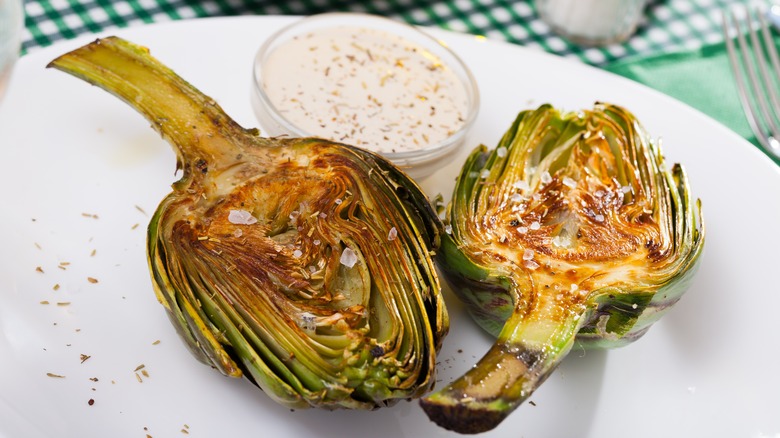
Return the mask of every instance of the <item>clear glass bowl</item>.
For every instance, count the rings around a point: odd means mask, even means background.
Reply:
[[[463,110],[461,119],[462,123],[443,140],[430,143],[413,150],[390,152],[377,151],[382,155],[392,161],[414,178],[422,178],[429,175],[448,162],[455,155],[453,151],[463,144],[467,133],[475,121],[479,106],[479,94],[476,82],[470,71],[457,55],[450,50],[445,44],[426,33],[410,25],[379,16],[357,13],[325,13],[304,18],[282,29],[269,38],[259,49],[255,58],[252,97],[252,105],[264,134],[271,136],[283,136],[306,137],[315,136],[340,140],[326,134],[309,132],[292,122],[272,100],[265,88],[267,62],[276,49],[295,38],[303,36],[319,30],[324,31],[341,26],[366,29],[400,37],[415,45],[420,46],[434,56],[456,76],[465,93],[466,106]],[[303,102],[311,102],[312,95],[304,95],[299,98]],[[295,60],[290,60],[289,70],[292,75],[297,67],[291,64]],[[349,138],[341,141],[345,143],[358,144]],[[322,90],[323,96],[331,90]],[[421,123],[429,123],[426,119]],[[279,62],[278,58],[272,62]]]
[[[536,0],[535,4],[539,15],[555,32],[575,43],[586,46],[599,46],[623,42],[633,34],[642,19],[647,0]]]
[[[23,9],[21,0],[0,0],[0,100],[2,98],[10,78],[13,66],[19,55],[20,51],[21,34],[23,23]]]

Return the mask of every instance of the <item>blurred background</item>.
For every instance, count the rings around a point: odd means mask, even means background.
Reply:
[[[261,0],[25,0],[26,21],[22,47],[25,52],[81,34],[147,23],[212,16],[225,16],[255,14],[264,15],[309,15],[329,11],[359,11],[388,16],[417,25],[432,26],[484,36],[491,39],[502,40],[578,59],[589,64],[600,66],[631,57],[693,48],[721,40],[720,12],[723,7],[737,2],[733,0],[565,0],[537,1],[530,0],[324,0],[293,0],[283,1]],[[622,3],[642,3],[637,29],[625,42],[595,47],[579,45],[555,33],[547,22],[539,17],[538,6],[547,6],[562,13],[568,6],[609,4]]]
[[[436,27],[510,43],[572,59],[629,78],[673,97],[707,114],[758,146],[758,142],[743,115],[724,43],[722,19],[725,10],[745,11],[744,5],[759,5],[765,10],[777,0],[394,0],[105,0],[0,0],[0,96],[2,96],[3,70],[7,81],[10,64],[17,53],[25,54],[79,35],[153,23],[209,17],[249,15],[310,15],[332,11],[363,12],[385,16],[416,25]],[[24,10],[24,25],[20,32],[15,32],[14,20],[20,7]]]

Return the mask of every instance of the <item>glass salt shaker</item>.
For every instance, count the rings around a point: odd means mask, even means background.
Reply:
[[[0,0],[0,98],[1,100],[10,77],[12,68],[19,55],[20,49],[20,41],[23,24],[23,11],[22,0]]]
[[[539,16],[557,33],[577,44],[590,46],[605,45],[622,42],[634,33],[643,15],[647,0],[536,0],[536,5]]]

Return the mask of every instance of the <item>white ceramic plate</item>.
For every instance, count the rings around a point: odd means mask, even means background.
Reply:
[[[85,38],[42,50],[21,59],[5,100],[0,105],[1,202],[0,229],[0,435],[11,437],[162,437],[180,436],[221,437],[279,436],[290,437],[411,437],[448,435],[427,419],[415,401],[372,412],[291,411],[275,404],[246,381],[228,379],[193,359],[180,341],[152,292],[145,259],[145,225],[174,180],[175,156],[142,118],[114,97],[62,73],[43,68],[54,57],[92,38]],[[537,437],[776,437],[780,435],[780,383],[777,321],[780,298],[777,276],[780,244],[780,171],[755,148],[710,119],[669,98],[625,80],[573,62],[518,47],[435,30],[472,68],[482,92],[481,114],[466,143],[494,145],[519,111],[547,101],[569,110],[590,107],[594,100],[610,101],[631,108],[654,135],[663,137],[668,159],[686,164],[695,194],[703,199],[708,239],[700,270],[688,294],[639,342],[614,351],[574,351],[545,384],[501,426],[485,436]],[[215,99],[243,125],[255,126],[249,100],[253,53],[267,36],[294,18],[246,17],[182,22],[130,29],[116,33],[151,48],[153,54]],[[457,302],[448,300],[453,324],[440,356],[440,380],[448,381],[468,369],[487,349],[491,340],[474,325]],[[451,164],[421,183],[427,192],[449,195],[455,174],[467,152],[465,148]]]

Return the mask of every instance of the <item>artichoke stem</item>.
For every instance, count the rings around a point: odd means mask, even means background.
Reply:
[[[443,428],[465,434],[475,434],[494,429],[541,385],[571,349],[579,326],[579,317],[574,315],[555,326],[535,316],[544,311],[536,308],[530,316],[525,307],[517,306],[499,334],[497,341],[472,369],[443,389],[420,400],[420,404],[430,419]]]
[[[163,137],[175,146],[180,167],[183,163],[193,163],[194,169],[184,168],[185,178],[191,171],[205,173],[210,168],[235,161],[235,156],[239,151],[240,137],[247,137],[251,132],[241,127],[230,118],[215,101],[199,91],[170,69],[148,54],[147,49],[115,37],[100,39],[57,58],[47,66],[72,74],[117,96],[143,115]]]

